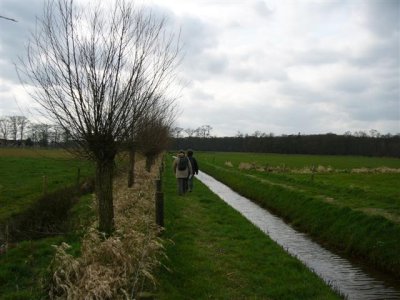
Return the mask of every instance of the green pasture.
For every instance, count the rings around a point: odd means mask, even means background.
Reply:
[[[5,220],[11,216],[24,210],[43,194],[44,189],[48,192],[71,185],[76,184],[78,173],[78,167],[80,170],[80,178],[83,179],[93,174],[93,166],[87,161],[78,159],[73,157],[68,153],[62,150],[13,149],[5,148],[0,148],[0,222]]]
[[[162,236],[166,243],[166,251],[167,259],[163,262],[165,266],[161,268],[158,277],[159,287],[154,299],[341,299],[325,283],[296,259],[292,257],[240,214],[220,199],[201,183],[196,180],[194,191],[184,196],[177,196],[176,183],[171,166],[165,169],[163,185],[165,197],[165,231]]]
[[[308,232],[318,239],[334,248],[367,261],[368,263],[397,276],[400,272],[400,192],[398,187],[400,182],[400,159],[341,156],[322,156],[231,153],[197,153],[197,158],[201,169],[220,180],[248,198],[252,199],[281,216],[302,230]]]
[[[400,159],[392,158],[384,158],[337,156],[290,155],[268,154],[221,153],[197,153],[200,162],[223,168],[235,172],[250,175],[265,183],[278,184],[289,189],[293,189],[300,193],[318,198],[334,204],[362,211],[369,214],[382,216],[400,224]],[[249,164],[248,169],[239,168],[245,163]]]
[[[11,217],[24,213],[43,195],[44,183],[47,194],[77,183],[79,167],[81,180],[93,175],[93,167],[89,162],[75,158],[63,150],[51,150],[0,148],[0,223],[5,222]],[[10,244],[7,252],[0,255],[0,299],[45,299],[47,281],[50,276],[48,268],[54,254],[54,249],[51,245],[56,245],[64,241],[72,245],[71,253],[76,253],[79,248],[79,243],[84,227],[94,218],[94,212],[88,208],[92,199],[91,195],[82,196],[69,212],[69,229],[62,235],[34,240],[28,240]]]
[[[84,228],[90,224],[95,216],[94,211],[89,209],[93,200],[92,195],[81,196],[80,201],[70,210],[70,220],[71,226],[69,232],[62,235],[35,240],[27,240],[14,245],[10,245],[10,249],[4,254],[0,255],[0,299],[5,300],[21,300],[48,299],[47,293],[48,281],[51,277],[49,266],[54,257],[55,251],[53,245],[58,245],[62,242],[65,242],[72,246],[69,252],[73,255],[79,255],[80,241],[84,232]]]
[[[356,168],[376,168],[384,166],[394,168],[400,168],[400,159],[396,158],[352,156],[312,155],[275,154],[253,153],[243,153],[221,152],[198,152],[195,154],[203,160],[204,160],[218,164],[223,164],[227,161],[231,161],[237,167],[241,162],[256,163],[259,165],[282,166],[289,168],[301,168],[309,166],[330,166],[336,169],[343,170],[348,170]]]

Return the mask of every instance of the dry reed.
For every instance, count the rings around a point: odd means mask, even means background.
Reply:
[[[336,169],[331,166],[324,166],[320,165],[314,166],[306,166],[302,168],[290,168],[284,165],[271,166],[265,165],[258,165],[254,163],[240,162],[238,169],[241,170],[256,170],[260,172],[281,173],[306,174],[311,174],[316,173],[320,174],[337,173],[356,173],[360,174],[369,173],[381,174],[384,173],[393,174],[400,173],[400,168],[390,168],[385,166],[374,168],[366,168],[340,169]],[[231,162],[227,161],[224,165],[231,167]]]
[[[224,164],[229,167],[233,167],[233,165],[231,161],[225,161],[225,163]]]
[[[386,167],[382,166],[384,167],[372,168],[356,168],[351,170],[351,173],[400,173],[400,168],[392,168]]]
[[[155,191],[154,180],[156,176],[156,169],[149,173],[144,170],[144,160],[136,163],[137,182],[133,188],[127,188],[126,176],[122,174],[114,181],[115,232],[111,237],[106,238],[96,230],[98,224],[92,224],[83,238],[80,257],[75,258],[68,253],[69,244],[64,243],[56,247],[56,254],[51,265],[52,275],[49,293],[50,299],[136,299],[143,289],[146,282],[155,284],[156,280],[152,274],[155,268],[160,265],[159,260],[163,247],[161,241],[157,236],[159,231],[155,223],[154,208],[154,197]]]
[[[253,163],[241,162],[240,163],[238,167],[241,170],[251,170],[255,168],[255,165]]]

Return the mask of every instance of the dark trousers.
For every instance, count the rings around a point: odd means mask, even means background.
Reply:
[[[188,190],[191,191],[193,190],[193,184],[194,176],[192,176],[188,178]]]
[[[179,195],[182,195],[186,193],[187,189],[187,178],[177,178],[178,192]]]

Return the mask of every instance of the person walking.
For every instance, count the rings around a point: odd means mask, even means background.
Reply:
[[[191,192],[192,192],[193,188],[193,181],[195,173],[197,175],[199,170],[197,161],[193,155],[193,150],[189,149],[188,148],[187,155],[187,156],[189,160],[192,167],[192,173],[188,178],[188,191]]]
[[[178,193],[180,195],[184,195],[186,192],[187,188],[187,181],[189,177],[193,174],[192,166],[189,159],[186,156],[184,150],[179,150],[178,154],[173,163],[173,168],[175,175],[177,179]]]

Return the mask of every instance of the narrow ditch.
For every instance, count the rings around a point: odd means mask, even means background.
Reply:
[[[313,241],[306,235],[295,230],[288,225],[281,219],[275,216],[246,198],[233,191],[227,186],[208,175],[203,172],[199,172],[197,178],[207,186],[225,202],[239,212],[251,222],[259,228],[273,240],[281,246],[289,253],[301,261],[311,270],[324,280],[329,286],[348,299],[400,299],[400,284],[395,284],[366,271],[361,267],[352,262],[329,251]]]

